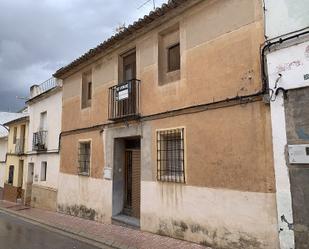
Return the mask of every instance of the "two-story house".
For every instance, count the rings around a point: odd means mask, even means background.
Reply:
[[[0,199],[4,198],[3,197],[3,193],[4,183],[7,180],[5,176],[6,168],[7,151],[8,147],[8,142],[9,128],[3,125],[6,123],[17,118],[22,117],[23,114],[19,113],[0,112]]]
[[[29,117],[27,113],[23,113],[21,116],[6,123],[4,125],[8,127],[9,129],[8,143],[6,161],[5,180],[4,184],[3,197],[4,199],[9,201],[16,202],[17,200],[24,201],[24,195],[26,187],[24,183],[24,172],[26,172],[25,166],[27,158],[27,148],[28,131]]]
[[[56,210],[57,206],[57,198],[58,176],[60,162],[59,149],[59,137],[61,130],[61,122],[62,100],[61,86],[60,82],[53,78],[52,78],[39,85],[33,85],[30,90],[30,98],[26,103],[28,107],[29,117],[28,152],[28,157],[27,166],[28,168],[26,180],[27,189],[26,194],[26,204],[36,207],[53,210]]]
[[[55,77],[63,80],[61,158],[57,201],[59,211],[86,218],[105,222],[135,226],[142,230],[187,240],[218,248],[278,248],[278,238],[275,188],[269,107],[263,100],[266,87],[261,76],[261,47],[264,43],[264,29],[263,4],[261,0],[216,0],[210,1],[192,0],[173,0],[145,16],[55,73]]]

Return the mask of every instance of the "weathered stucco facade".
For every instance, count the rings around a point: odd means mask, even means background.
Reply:
[[[66,71],[55,75],[63,80],[63,93],[61,159],[58,192],[58,210],[74,215],[106,222],[111,222],[122,214],[125,182],[123,177],[126,146],[133,152],[140,151],[140,212],[138,216],[139,226],[143,230],[192,241],[217,248],[278,248],[277,217],[271,134],[270,109],[262,100],[261,94],[263,87],[261,73],[260,48],[264,42],[264,26],[262,0],[198,1],[186,1],[146,26],[138,32],[134,32],[126,38],[105,49]],[[136,78],[140,80],[139,117],[135,120],[110,121],[109,116],[109,88],[123,81],[123,73],[120,68],[123,54],[134,49],[136,55]],[[158,151],[157,131],[182,127],[183,131],[185,183],[158,181]],[[180,46],[180,71],[167,77],[161,77],[165,70],[160,61],[164,56],[160,44],[170,32],[177,32]],[[87,140],[91,145],[90,172],[86,175],[79,174],[79,144]],[[90,106],[82,109],[83,75],[92,72],[92,97]],[[176,35],[165,40],[175,39]]]
[[[5,124],[5,125],[9,127],[10,133],[9,131],[6,163],[5,176],[4,191],[3,195],[5,200],[13,201],[14,202],[18,199],[24,200],[24,195],[26,187],[24,183],[24,177],[26,169],[25,164],[26,166],[27,156],[26,154],[27,150],[28,128],[29,120],[27,114],[15,120],[13,120]]]
[[[2,192],[4,185],[5,178],[6,160],[7,147],[8,145],[8,140],[7,136],[4,136],[0,137],[0,186],[1,192]]]
[[[290,147],[298,149],[300,154],[306,157],[306,153],[296,146],[303,145],[304,150],[308,146],[308,122],[307,117],[308,107],[307,103],[308,91],[308,82],[304,77],[308,72],[308,47],[309,49],[308,34],[299,39],[293,39],[281,45],[274,45],[272,49],[267,55],[267,62],[272,100],[271,103],[271,109],[272,129],[274,150],[276,183],[278,191],[277,196],[278,217],[279,223],[281,248],[307,248],[308,246],[308,205],[308,168],[309,160],[300,162],[295,157],[296,162],[291,162]],[[274,94],[277,90],[278,95]]]
[[[286,249],[295,248],[300,249],[309,247],[309,225],[308,216],[309,208],[308,167],[309,163],[307,150],[305,149],[309,147],[308,114],[309,58],[309,17],[308,0],[265,0],[265,35],[267,39],[267,49],[265,49],[265,58],[269,88],[271,112],[272,134],[273,143],[274,163],[277,194],[276,195],[280,248]]]
[[[27,163],[28,169],[26,181],[26,184],[28,188],[26,202],[33,207],[37,207],[52,210],[57,210],[57,200],[58,178],[60,164],[59,145],[59,137],[61,130],[62,96],[61,82],[58,82],[52,78],[44,82],[40,85],[35,85],[31,87],[30,98],[27,102],[30,122],[29,121],[28,154],[28,159]]]

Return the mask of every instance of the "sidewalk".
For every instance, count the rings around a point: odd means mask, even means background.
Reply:
[[[82,238],[90,240],[96,243],[98,242],[104,245],[109,246],[112,248],[131,249],[176,249],[206,249],[203,246],[196,244],[161,236],[154,234],[114,225],[108,224],[104,224],[80,218],[58,213],[35,208],[29,208],[19,204],[5,201],[0,201],[0,210],[37,222],[54,229],[72,234]]]

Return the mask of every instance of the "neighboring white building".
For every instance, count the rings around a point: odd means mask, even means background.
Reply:
[[[293,248],[302,249],[309,248],[309,126],[309,0],[265,0],[265,13],[267,46],[265,50],[267,75],[270,92],[270,97],[273,144],[277,198],[278,228],[281,249],[289,249]]]
[[[25,176],[27,184],[26,202],[34,207],[38,207],[52,210],[56,210],[57,204],[57,194],[58,176],[60,160],[59,149],[59,138],[61,131],[62,96],[62,85],[55,79],[53,78],[41,84],[32,86],[30,90],[30,99],[27,101],[29,114],[29,134],[28,145],[29,151],[27,152],[28,156],[27,175]]]
[[[4,112],[0,112],[0,190],[2,190],[4,186],[5,176],[6,156],[7,152],[8,140],[8,135],[9,133],[8,128],[6,128],[3,124],[23,116],[23,114],[19,113],[12,113]]]

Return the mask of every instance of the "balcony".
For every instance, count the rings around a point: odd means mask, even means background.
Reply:
[[[24,146],[25,142],[24,138],[18,138],[20,139],[16,139],[15,148],[15,154],[19,155],[24,154]]]
[[[109,120],[125,120],[138,118],[140,115],[139,111],[140,97],[140,80],[133,79],[124,83],[119,84],[109,88]]]
[[[35,151],[43,151],[47,150],[47,136],[48,132],[46,131],[41,131],[34,133],[33,136],[32,150]]]
[[[55,79],[56,78],[51,78],[47,80],[39,85],[33,85],[30,90],[30,99],[35,98],[35,97],[44,93],[52,89],[60,86],[60,82]]]

